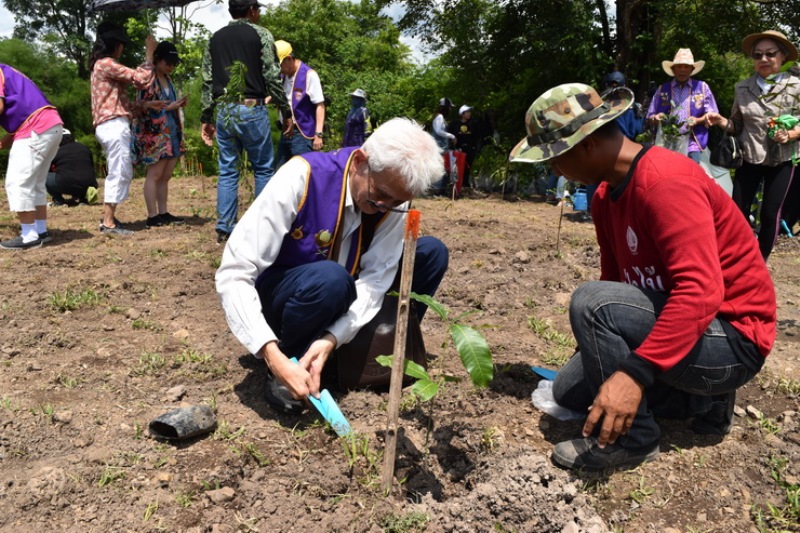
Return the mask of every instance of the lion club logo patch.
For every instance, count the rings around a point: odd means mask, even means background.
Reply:
[[[638,247],[638,238],[636,234],[633,229],[629,226],[627,229],[626,234],[627,245],[628,245],[630,251],[633,255],[637,255]]]
[[[332,233],[328,230],[321,230],[315,234],[315,241],[316,245],[320,248],[326,248],[330,246],[332,238]]]

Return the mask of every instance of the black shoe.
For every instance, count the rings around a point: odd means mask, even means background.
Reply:
[[[700,435],[712,435],[723,436],[727,435],[730,431],[732,424],[736,393],[733,391],[729,393],[712,397],[711,409],[706,413],[701,416],[694,418],[690,426],[691,430]]]
[[[228,239],[230,235],[230,234],[222,230],[218,229],[216,231],[217,237],[216,242],[219,244],[225,243]]]
[[[114,227],[108,227],[104,225],[101,219],[99,227],[101,233],[109,234],[126,235],[132,235],[135,231],[125,228],[124,225],[120,221],[114,218]]]
[[[43,243],[47,243],[52,241],[52,237],[49,231],[45,231],[41,233],[38,233],[39,240],[43,241],[41,242]]]
[[[146,221],[146,225],[148,228],[155,227],[160,227],[168,225],[167,221],[163,219],[162,215],[157,215],[152,217],[147,217]]]
[[[298,414],[302,411],[304,406],[303,402],[294,399],[284,385],[269,372],[267,373],[267,388],[265,396],[267,401],[273,409],[283,414]]]
[[[29,242],[24,242],[22,236],[18,236],[10,240],[0,242],[0,248],[11,250],[19,250],[33,248],[42,246],[43,242],[40,238],[34,240]]]
[[[175,216],[168,212],[159,215],[159,217],[167,224],[181,225],[185,223],[185,219],[182,217]]]
[[[620,443],[607,444],[604,448],[600,448],[595,437],[588,437],[561,442],[555,446],[552,457],[554,462],[559,465],[568,468],[587,471],[599,471],[614,468],[633,468],[643,463],[654,460],[659,455],[659,447],[658,443],[652,446],[636,450],[624,448]]]

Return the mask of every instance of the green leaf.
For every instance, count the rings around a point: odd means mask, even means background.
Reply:
[[[469,326],[458,324],[452,324],[449,329],[450,335],[453,340],[462,362],[469,373],[472,381],[477,387],[485,387],[493,380],[493,363],[490,349],[487,342],[481,334]]]
[[[428,306],[428,308],[436,313],[441,319],[446,321],[448,317],[448,311],[446,307],[437,301],[429,295],[422,295],[412,292],[409,294],[410,298]]]
[[[433,398],[439,392],[439,384],[429,379],[421,379],[412,386],[412,393],[416,395],[422,402],[426,402]]]
[[[405,359],[403,369],[404,374],[416,379],[423,379],[430,380],[430,377],[425,368],[411,360]],[[376,361],[382,366],[391,368],[393,364],[393,355],[382,355],[377,357],[376,356]]]

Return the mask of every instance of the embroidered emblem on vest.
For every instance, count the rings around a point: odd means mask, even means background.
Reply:
[[[294,229],[291,233],[291,237],[295,239],[296,240],[301,240],[304,236],[304,234],[302,230],[303,226],[299,226],[299,227]]]
[[[638,238],[633,229],[629,226],[626,233],[626,238],[628,246],[630,251],[633,255],[637,255],[638,247]]]
[[[315,236],[315,242],[319,248],[326,248],[331,245],[332,233],[328,230],[320,230]]]

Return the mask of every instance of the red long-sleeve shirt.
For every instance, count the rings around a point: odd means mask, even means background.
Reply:
[[[756,345],[763,356],[768,356],[776,335],[776,299],[773,284],[750,227],[731,199],[699,166],[688,158],[662,148],[654,147],[639,153],[624,183],[612,191],[606,182],[600,186],[592,201],[592,212],[601,253],[601,279],[622,282],[668,294],[667,302],[649,335],[631,355],[648,361],[660,372],[670,369],[686,356],[715,317],[723,319]]]

